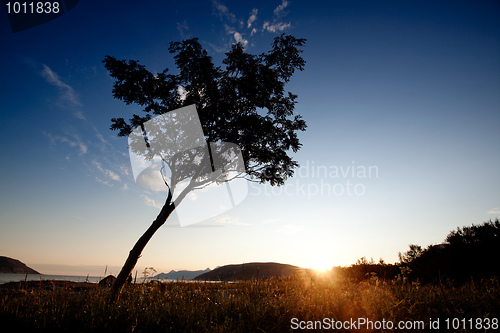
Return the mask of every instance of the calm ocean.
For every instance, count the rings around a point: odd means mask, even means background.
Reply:
[[[76,282],[84,282],[86,281],[95,283],[99,282],[102,277],[90,276],[89,277],[85,276],[74,276],[54,275],[50,275],[28,274],[26,277],[26,274],[0,274],[0,284],[11,282],[17,282],[26,280],[30,281],[51,280],[60,280]]]
[[[26,277],[26,274],[12,274],[0,273],[0,284],[11,282],[18,282],[26,280],[29,281],[52,280],[60,280],[76,282],[86,282],[97,283],[105,276],[70,276],[60,275],[28,274]],[[165,282],[174,282],[177,280],[167,279],[159,279],[160,281]],[[145,282],[144,278],[137,277],[137,283]],[[146,281],[152,280],[150,277]]]

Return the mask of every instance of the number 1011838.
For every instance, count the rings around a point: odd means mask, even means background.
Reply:
[[[8,14],[58,14],[61,10],[59,2],[9,2],[5,3]]]

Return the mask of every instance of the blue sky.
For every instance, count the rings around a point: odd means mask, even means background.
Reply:
[[[254,1],[203,1],[179,2],[151,0],[142,2],[132,1],[80,2],[71,11],[50,22],[13,34],[5,12],[0,12],[0,74],[1,150],[0,254],[18,259],[47,274],[104,274],[104,267],[116,275],[132,246],[156,216],[165,193],[146,190],[134,184],[126,141],[109,130],[111,117],[127,117],[140,110],[112,98],[112,81],[102,63],[104,56],[138,60],[151,71],[176,70],[168,43],[197,36],[218,66],[233,42],[242,42],[248,52],[257,54],[268,50],[274,37],[284,32],[308,40],[304,49],[305,71],[296,73],[287,88],[300,96],[296,108],[309,126],[300,136],[303,147],[295,156],[303,169],[282,188],[249,184],[247,197],[237,207],[198,225],[180,228],[174,215],[149,243],[138,264],[139,273],[147,265],[160,271],[213,268],[225,264],[258,261],[275,261],[307,267],[349,265],[364,256],[395,262],[399,251],[405,251],[410,243],[425,246],[442,242],[448,232],[458,227],[500,217],[500,132],[500,4],[496,1]]]

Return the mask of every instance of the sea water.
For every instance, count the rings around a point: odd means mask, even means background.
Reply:
[[[34,274],[9,274],[5,273],[0,275],[0,284],[11,282],[29,281],[58,280],[68,281],[75,282],[87,282],[96,283],[100,281],[103,277],[93,276],[74,276],[56,275]]]
[[[105,276],[76,276],[56,275],[34,274],[16,274],[0,273],[0,284],[11,282],[30,281],[58,280],[76,282],[83,282],[98,283]],[[167,279],[145,278],[147,279],[137,277],[136,283],[148,282],[152,280],[158,280],[162,282],[174,282],[179,280],[173,279]],[[181,280],[184,281],[190,281],[188,280]]]

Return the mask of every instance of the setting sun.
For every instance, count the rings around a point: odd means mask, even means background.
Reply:
[[[313,269],[318,272],[325,272],[331,269],[334,266],[329,261],[323,258],[316,258],[309,266],[309,268]]]

